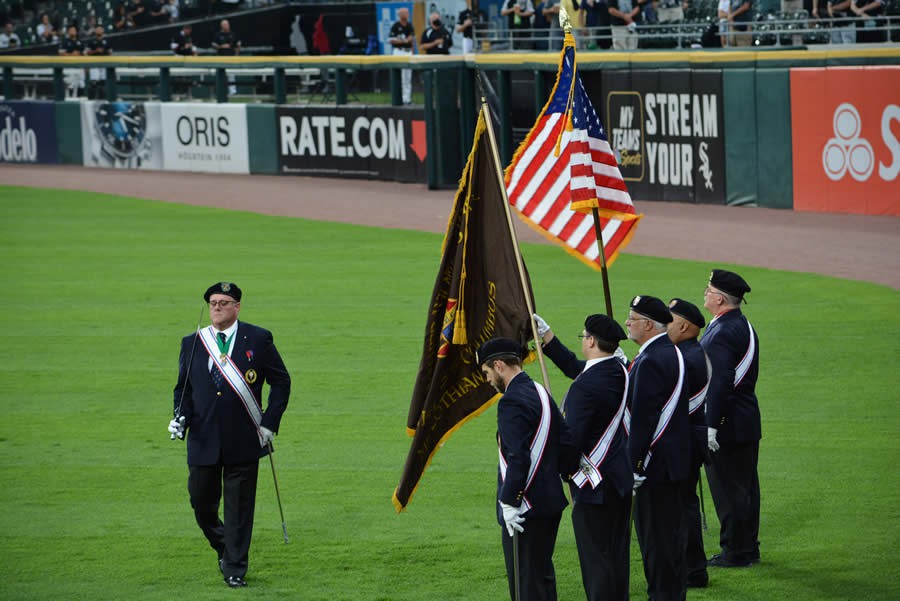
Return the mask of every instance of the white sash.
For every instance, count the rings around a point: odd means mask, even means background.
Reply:
[[[754,358],[756,345],[755,342],[755,338],[753,329],[748,320],[747,323],[749,330],[749,343],[747,351],[744,356],[735,368],[734,383],[735,388],[739,385],[748,372]]]
[[[704,356],[707,369],[707,381],[703,388],[689,400],[689,413],[694,414],[704,403],[712,373],[712,367],[710,361],[704,350]]]
[[[602,481],[602,476],[599,470],[608,452],[613,439],[626,411],[626,404],[628,389],[628,370],[620,363],[625,375],[625,389],[618,410],[593,449],[588,456],[582,454],[579,460],[580,470],[573,476],[572,480],[578,488],[583,488],[588,481],[594,490]]]
[[[261,447],[265,446],[265,441],[260,428],[262,417],[260,407],[251,389],[230,356],[226,355],[222,360],[213,328],[210,326],[199,330],[200,339],[214,363],[213,369],[219,369],[226,381],[239,397],[256,429]]]
[[[544,388],[538,382],[533,382],[541,402],[541,418],[534,436],[530,445],[530,465],[523,493],[523,500],[519,507],[520,512],[528,511],[531,506],[524,494],[530,486],[541,461],[548,442],[551,420],[551,412],[549,396]],[[507,463],[498,445],[499,464],[501,481],[506,481]]]
[[[679,368],[678,380],[674,391],[665,404],[662,411],[658,422],[648,451],[644,461],[644,470],[649,465],[652,455],[653,449],[666,430],[680,398],[684,380],[685,371],[683,359],[681,352],[677,347],[673,347],[676,352]]]

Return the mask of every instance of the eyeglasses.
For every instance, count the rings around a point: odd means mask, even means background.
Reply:
[[[724,296],[725,296],[724,293],[718,291],[711,288],[707,286],[704,290],[704,295],[711,294],[718,294]]]
[[[625,319],[626,323],[628,322],[647,321],[651,321],[647,318],[641,317],[630,317],[630,316]]]
[[[224,308],[232,304],[236,304],[238,301],[230,300],[222,300],[216,301],[217,300],[212,300],[207,302],[210,307],[215,307],[219,306]]]
[[[579,338],[583,339],[588,338],[593,338],[593,335],[587,334],[579,334],[578,337]]]

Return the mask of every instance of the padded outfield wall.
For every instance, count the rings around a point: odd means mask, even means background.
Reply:
[[[579,72],[609,135],[634,199],[791,208],[796,210],[900,215],[900,49],[883,48],[833,51],[628,53],[579,52]],[[424,107],[134,102],[0,102],[0,160],[173,170],[335,176],[427,183],[432,188],[454,188],[471,144],[475,116],[482,93],[498,105],[500,154],[506,162],[542,107],[555,81],[557,55],[545,53],[478,54],[462,58],[415,57],[412,64],[425,86]],[[271,58],[272,66],[325,65],[335,69],[395,69],[409,64],[387,57]],[[79,60],[53,57],[9,57],[0,62],[8,76],[15,67],[74,66]],[[154,66],[220,66],[214,59],[153,60]],[[143,58],[119,57],[105,59],[108,67],[148,65]],[[264,57],[251,58],[254,68],[269,64]]]

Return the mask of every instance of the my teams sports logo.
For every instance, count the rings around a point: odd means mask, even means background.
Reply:
[[[822,162],[825,173],[833,181],[839,181],[848,173],[858,182],[867,181],[875,170],[876,158],[872,144],[860,135],[863,127],[862,117],[856,107],[849,103],[842,103],[837,108],[833,116],[833,128],[834,136],[827,141],[822,152]],[[900,144],[891,130],[891,121],[900,121],[900,107],[890,104],[883,112],[881,122],[881,132],[884,143],[890,149],[894,159],[890,165],[879,163],[879,176],[886,181],[891,181],[896,178],[900,167],[900,161],[896,160],[900,154]]]
[[[643,138],[643,106],[640,94],[636,92],[613,92],[608,95],[607,102],[607,113],[610,124],[609,131],[609,142],[616,155],[623,178],[627,181],[641,181],[644,175]]]

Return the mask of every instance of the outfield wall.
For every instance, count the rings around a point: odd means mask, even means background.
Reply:
[[[789,208],[796,210],[900,215],[897,175],[900,170],[900,64],[900,50],[867,53],[850,51],[837,55],[822,52],[650,53],[579,53],[579,71],[621,162],[622,171],[634,199]],[[556,78],[555,54],[475,55],[464,60],[415,57],[425,90],[424,107],[378,106],[92,101],[70,102],[0,101],[0,161],[76,164],[91,166],[231,173],[253,173],[360,178],[426,183],[433,188],[454,188],[469,150],[481,93],[510,110],[499,110],[498,136],[501,158],[507,162],[547,98]],[[339,71],[348,60],[392,69],[392,77],[402,62],[376,63],[364,57],[333,62]],[[62,59],[41,58],[38,62],[55,64]],[[489,81],[491,90],[485,93],[480,82]]]

